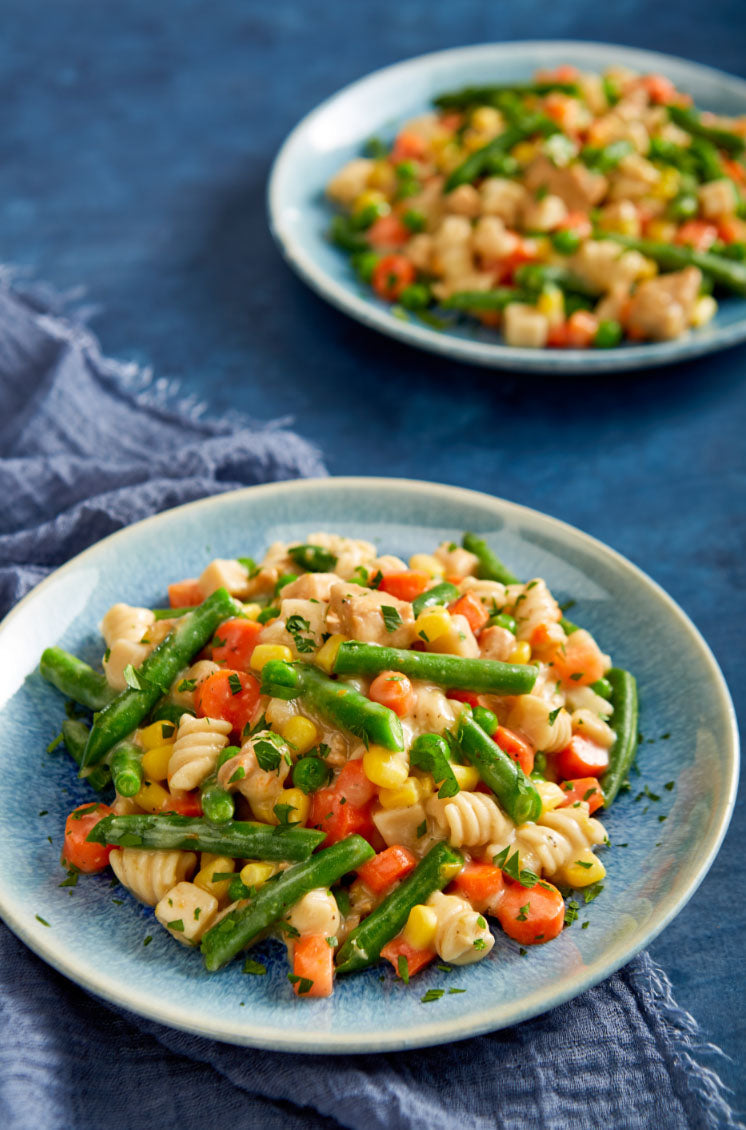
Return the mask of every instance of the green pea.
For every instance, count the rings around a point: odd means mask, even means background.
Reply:
[[[307,756],[296,762],[292,773],[293,784],[307,795],[322,787],[330,781],[331,771],[324,761],[317,757]]]
[[[681,193],[670,201],[667,210],[669,218],[676,221],[686,220],[696,216],[699,209],[699,202],[697,197],[692,193]]]
[[[421,211],[414,209],[409,209],[404,214],[402,218],[404,224],[411,232],[420,232],[424,229],[426,222],[426,217]]]
[[[420,283],[416,283],[408,286],[403,289],[399,296],[399,302],[405,309],[414,310],[426,309],[430,304],[432,299],[432,295],[430,289],[426,284]]]
[[[513,617],[506,613],[500,613],[490,617],[489,625],[501,627],[515,635],[517,630],[517,621]]]
[[[611,684],[606,678],[602,678],[591,684],[590,689],[603,698],[608,700],[612,697],[613,689]]]
[[[380,217],[386,215],[391,211],[390,206],[385,200],[368,204],[353,215],[351,221],[353,228],[357,230],[366,230]]]
[[[356,254],[352,257],[351,262],[353,268],[363,282],[369,283],[380,258],[378,254],[372,251],[367,251]]]
[[[484,707],[479,706],[474,708],[473,716],[476,723],[491,737],[496,731],[498,726],[498,719],[494,712]]]
[[[577,232],[567,229],[555,232],[551,237],[551,241],[555,250],[561,254],[566,255],[573,254],[579,247],[581,243],[581,238]]]
[[[621,325],[618,321],[612,320],[605,320],[600,322],[594,338],[594,345],[598,348],[611,348],[617,346],[623,338],[623,330]]]
[[[397,177],[402,180],[411,180],[416,178],[418,170],[414,162],[410,160],[405,160],[398,163],[395,167],[395,172]]]
[[[545,754],[541,752],[536,752],[534,760],[534,769],[532,775],[536,774],[543,777],[546,773],[547,763],[547,759]]]

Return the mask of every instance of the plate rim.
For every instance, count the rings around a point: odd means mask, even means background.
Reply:
[[[555,40],[521,40],[465,45],[418,55],[378,68],[343,86],[305,114],[286,136],[271,165],[266,188],[266,204],[269,229],[285,261],[313,291],[336,308],[366,326],[409,345],[446,358],[483,367],[580,378],[597,374],[661,367],[730,348],[746,340],[746,314],[736,325],[717,327],[712,334],[689,334],[669,342],[655,342],[595,351],[575,349],[551,351],[459,338],[416,322],[397,319],[387,307],[380,307],[367,295],[358,295],[334,279],[293,237],[292,228],[285,226],[279,198],[286,167],[292,163],[292,150],[299,138],[338,100],[390,73],[424,69],[448,58],[500,55],[519,50],[569,50],[591,58],[598,49],[618,52],[622,63],[633,58],[649,60],[651,66],[674,62],[726,86],[743,99],[746,114],[746,78],[673,54],[626,45],[582,40],[559,39]]]
[[[548,992],[545,988],[507,1004],[492,1005],[480,1012],[441,1021],[427,1019],[412,1028],[387,1030],[362,1037],[310,1029],[308,1036],[265,1025],[246,1030],[246,1022],[209,1024],[195,1018],[183,1004],[151,1005],[146,993],[134,994],[104,973],[88,974],[84,959],[56,951],[53,936],[28,925],[8,902],[0,880],[0,913],[8,928],[44,962],[99,998],[142,1017],[188,1033],[236,1045],[303,1054],[360,1054],[420,1048],[469,1038],[519,1023],[559,1006],[609,977],[653,941],[691,899],[709,870],[721,846],[733,812],[739,780],[739,736],[735,710],[725,678],[710,647],[690,617],[660,585],[621,553],[577,527],[530,507],[479,491],[433,481],[370,476],[348,476],[304,479],[254,485],[189,502],[149,516],[112,533],[83,550],[36,585],[0,620],[0,644],[7,627],[37,598],[38,593],[87,562],[97,552],[164,518],[262,495],[379,487],[431,496],[433,491],[466,504],[494,507],[495,517],[526,515],[550,524],[559,533],[579,540],[580,546],[603,556],[634,575],[636,581],[653,590],[700,649],[717,689],[718,707],[728,724],[727,768],[729,776],[726,802],[695,870],[690,873],[681,897],[671,900],[653,926],[636,929],[633,942],[619,940],[606,953]]]

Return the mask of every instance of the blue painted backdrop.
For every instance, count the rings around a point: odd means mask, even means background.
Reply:
[[[483,489],[556,515],[605,540],[650,573],[685,607],[712,645],[743,713],[743,627],[746,622],[746,457],[746,351],[742,348],[675,369],[559,385],[448,364],[377,337],[324,305],[290,274],[271,243],[265,221],[264,186],[271,159],[290,127],[318,101],[369,70],[424,51],[480,41],[526,38],[584,38],[656,48],[746,74],[746,28],[742,0],[681,0],[675,6],[642,0],[542,2],[383,0],[345,4],[278,0],[265,4],[220,0],[102,2],[98,0],[0,0],[0,260],[26,265],[59,287],[82,285],[101,309],[94,323],[107,352],[152,363],[160,375],[175,376],[215,412],[234,407],[261,419],[292,414],[299,429],[322,446],[332,472],[414,476]],[[740,808],[716,865],[687,909],[651,948],[672,977],[677,998],[734,1059],[719,1068],[746,1107],[743,1067],[746,1029],[740,983],[746,915],[746,813]]]

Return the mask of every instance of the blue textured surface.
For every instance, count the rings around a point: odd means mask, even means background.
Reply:
[[[334,473],[413,474],[488,490],[559,516],[600,537],[638,563],[679,601],[711,642],[743,715],[742,626],[746,613],[744,558],[744,420],[746,413],[743,348],[674,369],[586,383],[576,396],[570,386],[459,367],[390,343],[330,309],[290,274],[271,243],[264,216],[264,182],[273,154],[293,124],[319,101],[369,70],[412,55],[461,43],[515,38],[580,36],[659,49],[745,74],[746,37],[741,0],[689,0],[671,8],[626,0],[612,7],[585,0],[559,5],[530,0],[509,7],[467,0],[456,5],[361,3],[349,18],[337,6],[281,1],[260,8],[221,2],[181,2],[178,12],[140,0],[112,7],[89,0],[38,3],[4,0],[0,68],[0,246],[3,259],[25,264],[61,287],[83,283],[104,311],[95,323],[107,351],[153,362],[161,374],[175,375],[218,411],[234,405],[262,417],[294,412],[302,431],[322,444]],[[673,979],[676,995],[735,1061],[719,1068],[744,1107],[746,1031],[738,978],[746,913],[746,817],[739,809],[718,862],[687,909],[651,948]]]
[[[730,707],[720,675],[700,639],[665,596],[613,553],[549,518],[481,496],[431,486],[327,480],[275,485],[193,504],[131,527],[93,548],[36,589],[8,619],[0,637],[0,682],[4,696],[0,759],[6,767],[0,783],[0,810],[6,814],[0,832],[0,908],[15,931],[52,964],[112,1002],[195,1033],[273,1049],[345,1052],[423,1046],[513,1024],[563,1001],[611,973],[655,935],[687,899],[717,847],[731,803],[737,771]],[[607,893],[578,914],[588,929],[568,931],[547,947],[534,947],[523,957],[503,934],[485,962],[454,970],[447,980],[433,967],[418,978],[417,991],[401,992],[401,985],[375,967],[339,983],[331,1000],[312,1002],[297,1025],[298,1005],[286,981],[287,963],[279,946],[260,948],[269,975],[247,980],[235,962],[218,977],[206,974],[198,955],[174,944],[158,929],[145,955],[141,940],[153,927],[150,912],[128,900],[114,909],[108,874],[77,885],[73,915],[56,867],[59,830],[69,809],[87,797],[68,758],[53,758],[28,806],[14,805],[28,778],[28,760],[11,756],[16,748],[41,749],[59,724],[62,703],[35,670],[41,647],[57,644],[92,659],[100,645],[96,624],[116,600],[158,606],[175,571],[197,576],[211,554],[260,556],[271,542],[304,540],[319,526],[373,539],[382,551],[408,557],[460,536],[463,526],[482,531],[519,576],[543,575],[559,600],[576,599],[574,613],[621,665],[634,670],[642,690],[643,724],[654,741],[638,754],[639,782],[661,798],[656,804],[636,801],[637,788],[619,798],[603,821],[613,845],[604,855]],[[445,996],[437,1010],[423,1010],[419,996],[430,987],[461,988],[465,993]],[[678,658],[676,673],[660,666],[657,648]],[[41,821],[30,819],[32,807],[47,812]],[[630,612],[620,620],[620,601]]]

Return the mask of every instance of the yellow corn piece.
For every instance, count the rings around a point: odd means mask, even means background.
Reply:
[[[705,325],[711,321],[717,311],[717,301],[710,295],[702,295],[698,300],[694,308],[691,319],[691,325],[697,328]]]
[[[451,615],[445,607],[436,607],[431,609],[427,609],[418,616],[415,623],[415,628],[419,637],[428,642],[433,642],[449,632],[452,626]]]
[[[667,167],[661,171],[659,179],[650,189],[650,193],[654,198],[667,200],[671,199],[678,194],[680,186],[680,174],[678,170],[672,167]]]
[[[368,184],[370,188],[379,189],[385,193],[392,192],[396,186],[396,174],[391,164],[387,160],[383,159],[375,162],[374,166],[368,177]]]
[[[291,662],[293,658],[293,654],[290,648],[284,645],[274,644],[260,644],[255,647],[250,660],[250,665],[253,670],[257,671],[261,671],[264,665],[271,660],[279,660]]]
[[[494,136],[501,132],[503,127],[503,119],[501,113],[493,107],[481,106],[474,111],[471,118],[471,125],[473,129],[477,131],[490,133]]]
[[[334,634],[324,643],[317,653],[315,659],[315,664],[328,674],[332,673],[340,645],[347,640],[343,634]]]
[[[508,658],[508,662],[514,664],[527,664],[531,658],[531,647],[528,641],[518,641],[510,654]]]
[[[176,732],[176,728],[172,722],[164,721],[158,721],[138,731],[137,736],[137,740],[144,750],[149,750],[161,746],[165,743],[175,740]]]
[[[548,319],[550,326],[554,327],[564,321],[565,311],[563,291],[559,287],[553,286],[545,289],[539,297],[536,308],[541,313]]]
[[[511,154],[520,164],[528,164],[536,157],[539,151],[538,145],[535,142],[525,141],[519,143],[512,149]]]
[[[406,778],[402,785],[396,788],[381,788],[378,798],[382,806],[387,809],[391,808],[410,807],[418,803],[423,795],[422,784],[419,779],[410,776]]]
[[[142,758],[142,765],[144,776],[148,781],[160,782],[166,780],[168,773],[168,766],[173,750],[173,743],[147,748]]]
[[[363,757],[363,767],[365,775],[373,784],[386,789],[395,789],[401,787],[407,779],[409,772],[408,758],[405,752],[395,752],[378,745],[371,745]]]
[[[134,798],[137,805],[145,811],[155,814],[159,813],[163,810],[165,806],[171,803],[170,794],[159,784],[150,782],[146,782],[141,788]]]
[[[200,870],[193,879],[194,884],[217,898],[219,902],[227,901],[230,879],[214,881],[213,876],[216,874],[235,873],[235,862],[233,858],[206,853],[202,853]]]
[[[410,911],[403,932],[404,940],[415,949],[422,950],[434,947],[433,946],[438,924],[438,916],[433,908],[423,904],[416,904]]]
[[[590,849],[581,853],[562,869],[562,878],[566,883],[575,888],[581,888],[589,886],[602,880],[606,873],[604,865],[594,854]]]
[[[312,748],[319,740],[319,730],[311,720],[301,715],[294,715],[280,726],[280,733],[298,754],[303,754]]]
[[[353,205],[353,212],[359,212],[372,205],[379,205],[388,203],[385,195],[380,189],[370,188],[357,195]]]
[[[310,810],[310,798],[298,788],[292,787],[281,792],[276,801],[276,805],[289,805],[291,810],[287,814],[287,821],[292,824],[305,824],[308,818]]]
[[[277,872],[278,868],[276,864],[260,861],[249,861],[241,870],[240,875],[241,881],[248,887],[260,887]]]
[[[409,561],[409,565],[412,570],[426,573],[434,579],[442,579],[445,574],[445,568],[441,562],[432,555],[428,554],[415,554],[410,557]]]
[[[256,621],[262,610],[262,606],[259,604],[254,602],[252,603],[244,603],[242,606],[242,616],[247,619],[254,621]]]
[[[561,805],[566,798],[566,794],[559,785],[549,781],[534,780],[532,783],[539,794],[542,804],[542,815],[547,812],[555,809]]]
[[[646,228],[646,237],[654,241],[668,243],[672,242],[676,234],[677,226],[673,222],[658,218],[650,221]]]
[[[472,791],[478,783],[480,778],[477,769],[470,765],[451,764],[451,768],[461,790]]]

